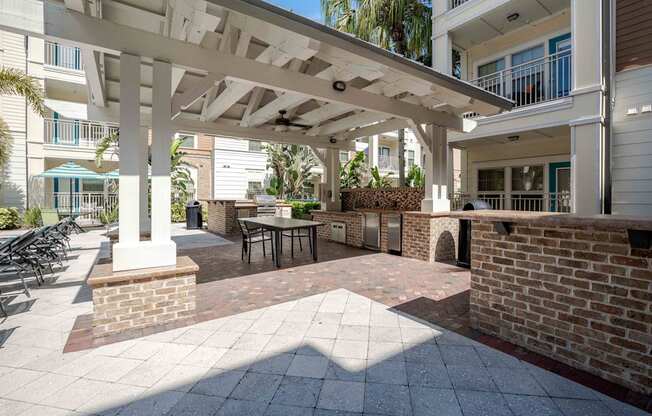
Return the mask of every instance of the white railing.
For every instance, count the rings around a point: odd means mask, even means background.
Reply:
[[[55,119],[48,118],[44,120],[45,124],[45,135],[44,139],[46,144],[51,144],[67,146],[72,146],[91,149],[96,148],[98,142],[105,137],[118,130],[117,126],[101,123],[85,121],[79,121]]]
[[[470,0],[450,0],[450,9],[453,9],[460,6]]]
[[[50,200],[46,202],[46,207],[53,209],[57,209],[60,213],[65,215],[72,211],[74,216],[86,219],[99,219],[100,214],[105,211],[111,210],[117,206],[118,202],[118,193],[91,192],[53,192]]]
[[[572,68],[571,51],[567,50],[538,59],[472,80],[470,83],[486,90],[510,99],[515,102],[515,107],[521,107],[558,99],[569,96],[572,88],[571,75]]]
[[[499,210],[533,211],[538,212],[562,212],[567,213],[571,212],[571,196],[569,192],[551,193],[519,193],[507,194],[495,192],[497,193],[481,194],[474,196],[466,194],[455,194],[451,199],[451,209],[455,210],[462,209],[465,204],[474,200],[481,200],[486,202],[492,209]]]
[[[45,45],[45,64],[48,65],[72,70],[79,71],[83,70],[81,58],[81,52],[79,48],[57,44],[58,43],[46,42]]]
[[[387,156],[383,155],[379,155],[378,160],[378,166],[380,170],[398,170],[399,166],[398,159],[398,157]]]

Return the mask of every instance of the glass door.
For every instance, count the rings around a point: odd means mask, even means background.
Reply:
[[[550,212],[571,212],[571,171],[570,162],[560,162],[558,163],[551,163],[549,166],[549,172]]]
[[[571,34],[566,34],[549,40],[549,46],[550,54],[553,56],[550,63],[550,90],[551,98],[558,98],[570,95],[571,83]]]

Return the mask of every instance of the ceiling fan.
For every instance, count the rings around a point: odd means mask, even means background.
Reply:
[[[285,110],[279,110],[279,116],[275,121],[275,125],[279,126],[292,127],[305,128],[303,129],[311,128],[312,126],[304,124],[296,123],[292,122],[289,118],[286,117],[287,111]]]

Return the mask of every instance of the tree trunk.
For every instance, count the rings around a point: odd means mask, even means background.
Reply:
[[[405,148],[404,150],[405,133],[404,129],[398,129],[398,159],[399,181],[399,186],[405,186]]]

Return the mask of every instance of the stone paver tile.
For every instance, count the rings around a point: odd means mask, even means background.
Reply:
[[[487,347],[477,347],[476,351],[480,357],[485,366],[490,367],[495,367],[518,368],[522,367],[522,362],[516,358],[510,355],[494,349]]]
[[[534,377],[526,370],[522,368],[514,368],[488,367],[487,369],[498,388],[502,393],[519,394],[523,394],[541,396],[546,396],[546,393]]]
[[[434,366],[444,366],[439,347],[436,345],[425,343],[418,344],[403,344],[403,352],[406,362],[427,363]]]
[[[17,415],[18,416],[46,415],[51,416],[72,416],[71,412],[68,410],[51,407],[40,405],[35,405],[30,407],[23,412]]]
[[[102,357],[99,365],[83,376],[85,378],[104,381],[115,382],[135,368],[140,365],[144,361],[115,357]],[[95,357],[98,359],[101,357]]]
[[[289,376],[285,376],[282,380],[276,393],[272,401],[272,404],[306,407],[315,407],[322,387],[323,381],[318,379]]]
[[[128,340],[125,341],[104,345],[97,348],[91,350],[90,354],[95,355],[101,355],[115,357],[121,356],[123,353],[133,347],[137,342],[136,340]]]
[[[604,404],[611,409],[614,414],[621,416],[649,416],[649,413],[630,405],[611,398],[606,398],[602,400]]]
[[[0,397],[6,397],[10,393],[33,381],[45,376],[47,373],[39,371],[20,369],[13,369],[13,370],[0,377]]]
[[[551,397],[585,399],[591,400],[600,398],[599,397],[596,392],[584,386],[546,370],[530,365],[526,365],[527,368],[536,380]]]
[[[264,415],[267,416],[314,416],[314,409],[312,408],[301,407],[293,406],[277,405],[271,404],[266,410]]]
[[[499,391],[485,367],[452,366],[446,366],[447,370],[454,389],[459,390],[493,391],[495,392]]]
[[[402,328],[408,328],[427,329],[425,328],[433,329],[431,324],[427,324],[409,315],[400,313],[398,318],[399,322],[399,326]],[[436,335],[440,333],[439,331],[435,331]]]
[[[334,339],[336,338],[339,327],[337,324],[330,324],[315,322],[309,328],[306,334],[306,337],[315,338],[321,338]]]
[[[285,322],[293,322],[312,323],[313,318],[316,313],[317,306],[312,310],[306,310],[296,309],[290,314],[286,317]],[[308,306],[302,306],[308,308],[312,308],[311,304],[304,304]],[[296,306],[299,307],[300,304]]]
[[[248,372],[241,380],[229,397],[237,399],[267,402],[271,401],[283,377],[279,375],[267,374]]]
[[[366,326],[370,326],[370,314],[354,313],[344,313],[341,320],[340,325]]]
[[[254,322],[251,326],[246,332],[253,334],[257,334],[268,335],[275,334],[278,329],[279,329],[283,322],[282,320],[277,320],[261,319]]]
[[[241,350],[231,349],[225,353],[216,363],[213,367],[224,369],[246,371],[256,360],[258,353],[257,351],[247,350]]]
[[[552,398],[555,403],[561,410],[564,416],[616,416],[603,402],[595,400],[568,399],[560,398]]]
[[[31,382],[22,386],[8,394],[5,397],[11,400],[23,401],[38,404],[42,399],[51,395],[73,383],[78,378],[73,376],[68,376],[51,373],[47,373]]]
[[[138,399],[146,390],[145,388],[127,385],[106,383],[106,387],[102,390],[101,394],[95,396],[76,410],[85,415],[107,414],[112,415],[116,414],[122,408]]]
[[[166,414],[168,416],[213,416],[223,404],[225,400],[225,398],[188,393],[183,396]]]
[[[288,368],[294,357],[294,354],[274,353],[264,352],[259,354],[254,363],[250,368],[249,371],[267,374],[277,374],[282,375],[286,374]]]
[[[215,333],[208,338],[207,337],[206,341],[201,345],[206,346],[224,348],[229,348],[242,336],[242,332],[224,331],[222,328]]]
[[[259,319],[261,320],[278,321],[284,321],[286,317],[287,317],[289,313],[289,309],[287,310],[282,310],[278,308],[271,307],[266,309]]]
[[[417,344],[428,343],[436,344],[436,332],[429,328],[423,328],[401,327],[400,330],[403,343],[413,344]]]
[[[227,317],[225,318],[213,319],[195,324],[193,327],[197,329],[211,330],[214,332],[221,329],[224,325],[224,324],[231,318]]]
[[[300,347],[296,349],[296,355],[314,355],[321,356],[330,357],[335,343],[335,339],[317,338],[309,338],[307,337],[302,340]]]
[[[154,354],[149,358],[149,361],[158,362],[173,364],[179,364],[187,356],[194,350],[198,347],[194,345],[167,343]]]
[[[263,416],[267,407],[267,403],[232,399],[228,399],[216,414],[216,416]]]
[[[327,372],[324,378],[335,380],[364,382],[365,378],[366,360],[346,358],[338,358],[329,360]]]
[[[401,332],[399,327],[372,326],[370,329],[370,342],[381,342],[398,343],[402,342],[401,336]]]
[[[287,353],[294,353],[302,344],[303,338],[302,336],[280,335],[277,334],[272,336],[268,343],[264,346],[263,350],[264,352]]]
[[[38,358],[20,367],[23,368],[38,371],[54,372],[59,368],[89,353],[86,351],[82,351],[63,354],[59,351],[55,351],[51,353]],[[2,375],[2,370],[0,370],[0,378]],[[9,368],[8,366],[3,368]]]
[[[382,361],[368,367],[366,373],[366,382],[377,383],[392,384],[407,385],[408,383],[407,373],[406,369],[405,362],[401,361]]]
[[[332,356],[336,357],[362,359],[367,359],[368,343],[365,341],[358,341],[340,340],[336,340],[332,352]]]
[[[346,411],[358,412],[363,411],[365,390],[365,384],[358,382],[331,380],[325,380],[320,393],[317,407],[326,409]]]
[[[341,411],[326,409],[315,409],[314,412],[314,416],[363,416],[363,414],[359,412],[349,412]]]
[[[247,331],[253,324],[256,321],[252,319],[245,319],[231,318],[221,327],[220,332],[238,332],[242,333]]]
[[[256,309],[234,315],[225,319],[229,320],[233,319],[248,320],[254,321],[262,317],[265,311],[269,310],[269,307],[265,307]]]
[[[97,367],[103,363],[104,361],[102,356],[95,356],[87,354],[76,359],[71,361],[56,369],[52,371],[59,374],[78,376],[84,376]]]
[[[173,407],[178,403],[185,394],[181,392],[173,391],[168,391],[164,392],[156,392],[152,394],[145,393],[142,397],[124,407],[119,414],[121,416],[140,416],[144,415],[153,416],[161,416],[166,414]]]
[[[311,324],[310,322],[292,322],[284,321],[281,325],[276,332],[276,335],[286,336],[303,337],[307,331]]]
[[[346,305],[346,301],[334,301],[330,302],[326,300],[319,306],[318,312],[333,313],[343,313]]]
[[[38,358],[49,354],[53,352],[52,350],[38,347],[29,347],[17,345],[5,344],[0,355],[0,365],[10,367],[19,368],[28,363]]]
[[[192,393],[223,397],[225,398],[229,396],[244,376],[246,372],[242,371],[226,371],[219,369],[214,369],[206,373],[204,377],[194,385],[190,391]]]
[[[371,365],[375,363],[387,360],[393,360],[404,361],[405,359],[403,352],[403,344],[399,343],[388,343],[374,342],[370,341],[368,347],[368,353],[367,358]]]
[[[504,397],[515,416],[563,416],[558,406],[548,397],[543,397],[523,395],[515,395],[505,394]]]
[[[457,396],[464,415],[465,416],[514,416],[502,395],[499,393],[491,392],[469,391],[456,391]]]
[[[339,325],[341,321],[343,313],[320,312],[317,312],[313,318],[313,323],[328,324],[334,324]]]
[[[18,415],[22,413],[29,408],[34,406],[32,404],[24,402],[13,401],[11,400],[0,399],[0,416],[13,416]]]
[[[438,329],[439,334],[436,335],[436,342],[440,345],[463,346],[469,346],[478,347],[483,345],[474,341],[469,338],[451,331],[444,329]]]
[[[428,363],[424,363],[406,362],[406,367],[409,385],[411,386],[415,385],[420,386],[436,388],[452,388],[452,384],[448,375],[446,368],[442,367],[429,365]]]
[[[103,393],[106,389],[110,387],[110,383],[99,381],[89,380],[81,378],[62,389],[46,397],[39,401],[43,405],[72,410],[78,409],[98,395]]]
[[[217,332],[212,330],[199,329],[191,328],[172,341],[173,343],[193,345],[200,345],[206,341],[212,334]]]
[[[217,362],[229,349],[223,348],[218,348],[203,346],[198,347],[185,357],[181,362],[181,364],[197,366],[202,367],[213,367]]]
[[[462,416],[462,411],[454,391],[447,389],[437,389],[422,387],[411,387],[410,391],[412,407],[414,416]]]
[[[397,416],[407,416],[412,415],[411,407],[410,394],[409,390],[407,386],[385,384],[367,383],[365,387],[364,413]]]
[[[370,317],[370,327],[392,327],[397,328],[399,327],[398,316],[397,314],[393,312],[385,311],[378,313],[371,312]]]
[[[484,366],[474,347],[469,346],[441,345],[439,347],[442,359],[446,365],[471,366],[471,367]]]
[[[149,389],[150,392],[155,391],[164,391],[171,390],[184,392],[188,392],[194,385],[205,377],[209,370],[209,368],[186,365],[176,365],[176,366],[151,387]]]
[[[165,331],[156,333],[143,338],[143,340],[151,341],[155,342],[170,343],[175,339],[188,330],[188,327],[183,327]]]
[[[314,356],[296,355],[288,368],[287,375],[291,376],[317,378],[324,378],[328,365],[329,360],[326,357]]]
[[[137,359],[142,360],[146,360],[152,357],[156,353],[164,346],[167,344],[163,343],[145,340],[139,340],[128,349],[121,353],[119,357],[126,358]]]
[[[341,325],[338,330],[337,337],[338,340],[361,341],[365,341],[365,342],[369,340],[369,327],[361,325]]]
[[[118,380],[119,383],[139,386],[144,387],[150,387],[157,383],[158,381],[174,368],[173,364],[146,361],[142,363]]]
[[[272,337],[272,335],[259,334],[255,333],[245,333],[239,338],[231,348],[236,349],[245,350],[249,350],[258,352],[262,351],[264,347],[268,344]]]

